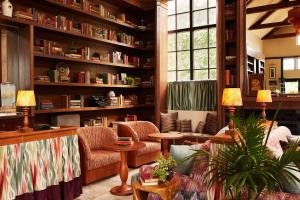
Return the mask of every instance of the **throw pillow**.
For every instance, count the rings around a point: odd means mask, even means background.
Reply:
[[[178,117],[178,112],[175,112],[171,113],[161,113],[160,118],[161,116],[161,132],[164,133],[171,131],[175,131],[176,129],[176,121]]]
[[[201,121],[200,120],[196,128],[196,133],[203,133],[205,125],[205,122]]]
[[[300,194],[300,183],[297,181],[293,181],[283,176],[282,186],[283,192],[291,193],[296,194]],[[288,171],[293,175],[298,178],[300,177],[300,173],[298,168],[297,167],[293,162],[291,167],[290,165],[290,167],[294,169],[292,169],[288,168],[287,171]]]
[[[180,128],[180,132],[187,133],[188,132],[192,132],[192,124],[191,120],[182,120],[181,123]]]
[[[204,130],[205,133],[213,135],[217,134],[218,130],[217,123],[217,115],[216,115],[209,113],[208,113],[206,117],[206,121],[205,125]]]
[[[181,132],[181,121],[183,120],[176,120],[176,131]]]
[[[170,148],[170,155],[173,157],[177,164],[177,166],[175,170],[176,171],[183,174],[188,175],[190,174],[192,168],[194,163],[195,157],[193,157],[185,161],[184,161],[186,157],[190,156],[195,152],[193,147],[189,145],[171,145]]]

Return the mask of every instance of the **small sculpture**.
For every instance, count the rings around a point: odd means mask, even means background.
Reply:
[[[9,17],[12,17],[13,9],[13,7],[9,0],[4,0],[2,3],[2,14]]]

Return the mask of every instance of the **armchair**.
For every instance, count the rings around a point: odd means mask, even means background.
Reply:
[[[128,165],[131,167],[137,167],[141,165],[149,163],[154,161],[158,158],[161,153],[161,147],[160,140],[151,139],[151,138],[147,136],[152,133],[159,133],[159,130],[153,123],[145,121],[136,121],[132,122],[124,122],[119,124],[118,126],[118,130],[119,136],[121,136],[132,137],[134,141],[140,141],[145,143],[146,147],[133,152],[129,152],[128,159]]]
[[[120,153],[106,150],[102,149],[104,144],[108,144],[117,140],[117,135],[112,129],[103,127],[86,127],[84,128],[79,128],[78,130],[79,142],[79,146],[83,184],[86,185],[99,179],[113,175],[118,174],[121,159],[120,158]]]

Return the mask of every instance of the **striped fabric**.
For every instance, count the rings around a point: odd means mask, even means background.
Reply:
[[[162,113],[160,114],[161,122],[161,131],[162,133],[166,133],[170,131],[175,131],[176,129],[176,121],[178,117],[178,112],[174,112],[172,113]]]
[[[191,120],[181,120],[181,123],[180,128],[181,126],[180,132],[192,132],[192,124]]]

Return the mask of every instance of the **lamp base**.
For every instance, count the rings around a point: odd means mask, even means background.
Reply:
[[[33,132],[33,128],[25,127],[21,128],[20,127],[19,132]]]

